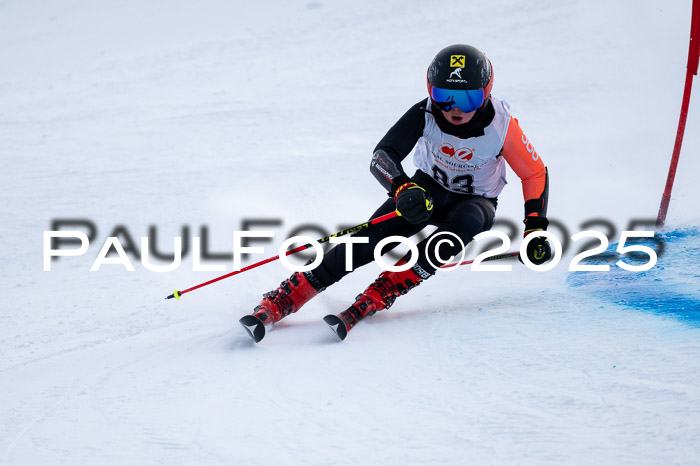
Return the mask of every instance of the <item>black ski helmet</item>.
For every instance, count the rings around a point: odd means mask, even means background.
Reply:
[[[455,106],[466,113],[476,110],[488,100],[493,84],[493,72],[490,60],[478,49],[470,45],[456,44],[442,49],[434,58],[427,71],[427,81],[428,91],[433,104],[442,110],[449,111]]]

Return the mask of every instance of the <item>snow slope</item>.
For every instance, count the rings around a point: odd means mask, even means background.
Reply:
[[[667,226],[668,251],[648,274],[621,276],[617,269],[592,279],[567,273],[573,247],[554,271],[536,274],[514,261],[512,272],[470,272],[467,267],[429,280],[384,312],[362,322],[341,345],[320,318],[343,309],[380,271],[373,264],[355,272],[285,321],[255,346],[236,322],[290,272],[276,262],[174,300],[163,300],[174,288],[185,289],[222,272],[193,272],[191,253],[173,273],[149,272],[133,257],[134,273],[116,264],[88,271],[108,235],[121,225],[136,243],[155,226],[159,251],[171,251],[173,236],[195,236],[207,225],[212,252],[231,252],[232,234],[247,219],[278,219],[275,238],[255,260],[277,254],[276,247],[294,228],[311,222],[328,232],[363,221],[386,196],[367,171],[373,145],[409,106],[425,97],[425,70],[433,55],[448,43],[467,42],[484,49],[495,66],[494,94],[507,100],[551,172],[549,216],[574,235],[593,219],[614,244],[632,219],[655,219],[673,144],[685,72],[691,2],[571,1],[531,4],[507,0],[488,2],[334,1],[244,2],[91,2],[0,1],[0,195],[0,296],[0,464],[698,464],[700,453],[700,331],[698,327],[698,198],[694,178],[700,168],[700,105],[694,96]],[[89,219],[98,229],[87,255],[53,261],[51,272],[43,272],[43,233],[54,219]],[[520,224],[523,198],[513,173],[499,202],[499,218]],[[209,262],[233,270],[229,259]]]

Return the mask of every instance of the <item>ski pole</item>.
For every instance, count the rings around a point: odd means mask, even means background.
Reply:
[[[224,279],[238,274],[279,259],[281,255],[277,255],[224,275],[181,291],[175,290],[173,294],[169,295],[164,299],[179,298],[184,294]],[[372,225],[377,224],[395,217],[399,214],[395,211],[373,219],[366,222],[333,234],[317,240],[318,243],[323,243],[328,241],[333,237],[337,237],[356,232],[367,228]],[[311,242],[286,252],[285,255],[288,256],[312,247]]]
[[[488,257],[482,260],[482,262],[497,260],[518,256],[520,254],[519,251],[513,251],[507,253]],[[472,264],[475,259],[464,261],[457,264],[446,264],[441,266],[440,268],[447,268],[459,266]]]

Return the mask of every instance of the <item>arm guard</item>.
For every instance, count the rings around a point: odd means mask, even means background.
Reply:
[[[410,180],[401,166],[401,161],[406,158],[422,135],[425,124],[425,108],[428,99],[424,99],[411,107],[385,135],[375,148],[370,167],[371,173],[388,192],[392,197],[397,187]]]
[[[527,200],[524,202],[525,217],[533,216],[542,217],[546,217],[547,213],[548,195],[549,180],[548,175],[548,171],[545,167],[545,182],[540,196],[536,198]]]
[[[406,182],[409,181],[409,177],[405,173],[397,156],[392,157],[389,153],[382,149],[378,149],[374,152],[370,166],[370,172],[389,193],[392,196],[397,187]]]

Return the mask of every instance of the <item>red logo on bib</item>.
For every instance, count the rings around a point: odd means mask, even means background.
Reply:
[[[447,155],[450,157],[454,156],[456,158],[463,161],[465,160],[468,161],[473,157],[473,153],[472,149],[466,148],[460,148],[456,150],[454,148],[451,144],[447,143],[441,144],[440,150],[442,153]]]

